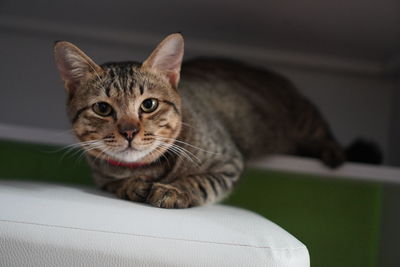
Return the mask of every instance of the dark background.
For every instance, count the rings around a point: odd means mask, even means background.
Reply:
[[[186,58],[199,55],[235,58],[274,69],[288,76],[321,110],[330,123],[340,142],[345,145],[360,136],[377,141],[384,151],[386,164],[400,165],[400,143],[397,139],[399,129],[398,80],[400,44],[400,2],[395,0],[307,1],[210,1],[101,1],[97,0],[79,1],[20,1],[2,0],[0,4],[0,78],[2,85],[0,92],[0,124],[28,126],[43,129],[65,130],[69,128],[64,109],[65,95],[53,61],[52,48],[54,40],[67,40],[73,42],[98,62],[122,60],[143,60],[161,39],[170,33],[181,31],[186,39]]]

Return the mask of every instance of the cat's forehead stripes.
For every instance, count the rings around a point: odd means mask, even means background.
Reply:
[[[148,80],[139,69],[140,64],[132,62],[125,62],[121,63],[108,63],[101,65],[106,72],[106,76],[105,78],[108,82],[108,86],[104,88],[106,94],[109,98],[112,95],[111,91],[116,90],[117,95],[121,92],[132,95],[142,95],[148,86]]]

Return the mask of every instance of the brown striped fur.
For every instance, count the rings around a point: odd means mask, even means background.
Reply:
[[[149,203],[157,207],[170,208],[184,208],[217,201],[232,191],[240,176],[246,160],[274,153],[297,154],[319,158],[327,165],[334,167],[344,162],[344,153],[331,134],[328,126],[318,111],[308,100],[301,96],[290,82],[274,73],[228,60],[198,59],[185,63],[180,71],[183,49],[183,39],[178,33],[167,37],[143,64],[132,62],[109,63],[98,66],[78,48],[68,42],[58,42],[55,47],[56,62],[69,95],[68,112],[77,138],[82,142],[96,140],[96,142],[82,144],[87,153],[87,159],[93,171],[94,180],[99,187],[114,193],[120,198]],[[111,115],[103,117],[93,112],[93,105],[99,102],[108,102],[114,111]],[[153,113],[140,112],[140,105],[147,98],[159,99],[159,105]],[[110,164],[107,158],[124,162],[137,161],[146,165],[135,168]],[[136,150],[129,150],[125,129],[130,129],[133,136],[132,145]]]

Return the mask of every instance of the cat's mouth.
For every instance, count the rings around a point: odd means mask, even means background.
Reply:
[[[126,148],[122,150],[117,152],[111,151],[106,151],[107,156],[117,160],[119,161],[128,162],[135,162],[139,161],[145,157],[153,151],[153,149],[148,149],[140,150],[133,147],[126,147]]]
[[[122,150],[122,152],[131,151],[140,151],[140,150],[134,147],[130,144],[126,147],[126,148]]]
[[[121,147],[117,150],[111,149],[109,150],[105,150],[106,157],[109,157],[118,161],[127,162],[127,163],[136,162],[143,160],[147,156],[156,150],[157,146],[157,143],[153,143],[153,144],[149,146],[145,146],[131,142],[128,143]]]
[[[132,142],[128,142],[128,144],[119,152],[125,152],[134,151],[138,152],[143,151],[149,149],[149,146],[143,146],[143,145]]]
[[[162,147],[166,147],[166,145],[161,145],[159,141],[155,141],[155,142],[143,144],[132,142],[121,144],[119,146],[111,144],[111,145],[104,141],[101,146],[96,149],[87,149],[87,151],[94,156],[110,160],[114,160],[120,162],[132,163],[139,162],[149,162],[154,160],[162,154],[164,150]]]

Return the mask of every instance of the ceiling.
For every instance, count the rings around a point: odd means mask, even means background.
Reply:
[[[132,1],[112,0],[114,1],[86,0],[53,1],[47,0],[30,1],[12,0],[2,0],[0,4],[0,16],[11,16],[87,26],[136,32],[157,34],[163,36],[171,32],[182,31],[187,38],[274,49],[376,61],[387,63],[396,59],[400,53],[400,0],[346,0],[328,1],[318,0],[296,1],[291,0],[269,1],[246,0],[221,1],[209,0],[196,1],[164,0]]]

